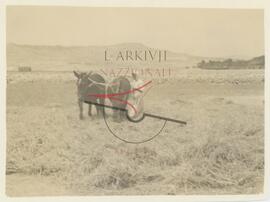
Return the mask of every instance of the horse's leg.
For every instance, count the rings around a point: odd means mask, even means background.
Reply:
[[[100,106],[96,105],[97,117],[101,116],[100,115]],[[95,103],[100,104],[99,99],[97,99],[96,98]]]
[[[115,122],[121,122],[121,111],[117,110],[115,110],[115,114],[114,119]]]
[[[121,111],[120,114],[120,118],[122,122],[123,119],[124,121],[126,117],[126,113],[129,113],[126,111]],[[121,106],[125,109],[126,109],[126,105]]]
[[[126,117],[126,115],[127,111],[120,111],[119,116],[120,114],[120,119],[121,121],[125,119]],[[123,95],[122,100],[127,101],[128,100],[128,96],[124,96]],[[121,108],[126,109],[127,109],[127,104],[123,104],[121,107]]]
[[[100,110],[101,115],[103,116],[107,115],[105,113],[105,107],[104,106],[100,106],[99,110]],[[104,105],[105,101],[105,99],[101,98],[99,98],[99,103],[102,105]]]
[[[120,121],[122,121],[124,118],[124,114],[125,112],[124,111],[120,111],[119,113],[120,117]]]
[[[80,114],[79,112],[79,117],[82,121],[83,117],[84,119],[83,114],[83,101],[79,99],[78,102]]]
[[[92,104],[89,104],[88,113],[89,116],[92,116]]]
[[[115,122],[119,122],[119,110],[115,109],[112,109],[113,115],[113,119]],[[114,107],[118,107],[118,104],[117,106],[116,101],[112,100],[111,100],[113,108]]]

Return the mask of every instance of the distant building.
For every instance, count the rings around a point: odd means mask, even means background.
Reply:
[[[215,70],[224,69],[264,69],[265,64],[264,60],[264,56],[258,56],[260,57],[256,57],[249,60],[235,60],[229,59],[221,61],[214,61],[210,60],[207,62],[206,62],[203,60],[197,64],[197,67],[203,69],[211,69]]]
[[[32,70],[30,66],[20,66],[19,68],[18,66],[18,71],[21,72],[31,72]]]

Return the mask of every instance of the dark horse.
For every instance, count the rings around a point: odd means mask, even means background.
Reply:
[[[104,78],[100,75],[96,73],[88,72],[90,73],[73,71],[74,75],[78,78],[77,83],[78,103],[80,111],[79,117],[83,120],[83,103],[86,101],[99,104],[104,105],[105,101],[105,97],[101,97],[91,96],[92,95],[98,95],[96,94],[106,95],[104,94],[111,95],[126,92],[131,89],[131,85],[129,80],[125,77],[121,76],[116,78],[110,83],[106,84]],[[129,94],[122,94],[124,95],[119,95],[111,97],[109,96],[112,106],[117,108],[113,110],[113,117],[115,121],[121,121],[126,116],[126,112],[122,110],[117,109],[126,109],[127,106],[126,101],[128,100]],[[104,107],[96,105],[97,115],[99,116],[103,114],[105,115]],[[91,110],[93,105],[89,104],[88,116],[92,116]]]
[[[129,80],[125,77],[124,76],[120,76],[120,77],[115,78],[110,84],[107,89],[107,94],[110,95],[116,94],[120,93],[120,94],[128,91],[131,89],[131,85]],[[123,94],[121,95],[120,95],[110,98],[113,108],[114,107],[122,109],[126,109],[127,105],[126,101],[128,100],[129,94]],[[126,116],[126,112],[121,110],[114,109],[113,112],[113,117],[115,121],[122,121]]]
[[[90,73],[73,71],[74,74],[77,78],[77,83],[78,103],[80,111],[79,118],[83,120],[83,102],[86,101],[94,103],[103,104],[104,106],[104,101],[106,101],[102,98],[98,98],[94,96],[91,96],[91,94],[105,94],[105,82],[104,78],[100,75],[96,73],[88,72]],[[98,106],[96,104],[97,116],[99,116],[103,114],[104,107]],[[93,105],[89,104],[88,115],[92,117],[92,106]]]

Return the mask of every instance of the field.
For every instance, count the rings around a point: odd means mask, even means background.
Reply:
[[[8,196],[32,196],[41,195],[45,196],[68,195],[157,195],[220,194],[253,194],[263,192],[264,163],[264,70],[175,70],[170,77],[153,79],[153,86],[145,98],[145,111],[156,114],[187,121],[186,127],[169,121],[161,134],[151,141],[141,144],[127,144],[115,138],[108,130],[102,118],[87,116],[87,109],[85,105],[85,120],[79,120],[79,111],[77,103],[76,80],[72,72],[33,72],[27,73],[7,72],[7,149],[6,192]],[[113,130],[122,137],[134,140],[149,137],[163,125],[162,120],[147,119],[137,124],[126,121],[119,123],[114,123],[109,115],[108,121]]]

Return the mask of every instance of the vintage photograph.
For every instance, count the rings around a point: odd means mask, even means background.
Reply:
[[[148,7],[96,7],[7,5],[6,10],[6,169],[5,189],[7,197],[52,196],[91,196],[114,195],[128,196],[141,195],[255,195],[264,193],[264,154],[265,58],[264,9]]]

